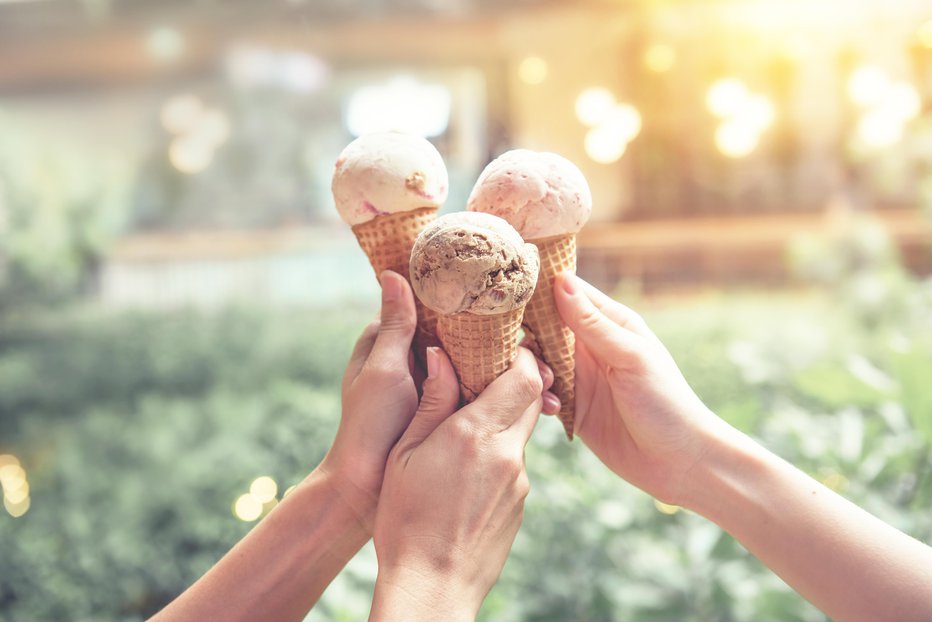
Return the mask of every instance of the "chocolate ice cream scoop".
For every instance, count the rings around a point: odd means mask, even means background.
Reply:
[[[412,249],[410,267],[410,278],[414,291],[423,304],[441,314],[448,315],[466,312],[477,315],[502,314],[524,306],[532,295],[538,278],[539,262],[537,247],[525,242],[513,227],[501,218],[483,213],[461,212],[442,216],[422,231]]]

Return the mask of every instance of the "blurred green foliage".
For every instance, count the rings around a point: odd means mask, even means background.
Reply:
[[[0,513],[0,618],[7,620],[137,620],[151,614],[188,586],[251,527],[232,516],[231,505],[258,475],[271,475],[283,488],[300,480],[324,456],[339,418],[339,380],[353,342],[372,311],[306,312],[231,310],[210,316],[185,311],[161,315],[66,310],[41,314],[13,314],[0,318],[0,451],[14,452],[24,463],[32,490],[32,508],[18,520]],[[917,283],[889,265],[881,270],[846,269],[808,293],[711,295],[662,306],[638,305],[673,353],[693,387],[716,412],[798,466],[892,524],[925,541],[932,541],[932,396],[927,389],[932,377],[932,282]],[[611,474],[578,442],[566,443],[558,423],[549,417],[540,422],[526,454],[532,485],[522,529],[500,579],[479,616],[488,621],[814,621],[826,619],[714,525],[689,512],[660,505]],[[313,621],[365,619],[375,575],[375,558],[370,544],[352,561],[308,618]]]
[[[93,287],[92,279],[102,253],[122,227],[133,176],[131,162],[124,153],[115,153],[78,140],[65,138],[51,130],[41,132],[34,126],[12,117],[0,110],[0,133],[5,138],[0,143],[0,315],[25,306],[57,302]]]

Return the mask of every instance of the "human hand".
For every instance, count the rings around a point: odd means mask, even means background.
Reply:
[[[564,273],[556,277],[554,295],[562,318],[576,335],[576,431],[589,448],[614,472],[662,501],[677,504],[682,502],[692,472],[700,463],[714,440],[731,428],[704,405],[688,384],[670,354],[637,313],[607,296],[575,275]]]
[[[435,348],[428,350],[428,377],[419,409],[389,457],[375,524],[374,540],[380,569],[370,620],[419,619],[472,620],[501,571],[521,522],[524,501],[529,489],[523,451],[539,415],[545,385],[533,354],[521,347],[513,365],[470,404],[455,412],[459,397],[458,381],[447,356]]]
[[[382,483],[385,464],[391,449],[407,427],[418,405],[418,397],[412,370],[411,344],[416,326],[416,313],[412,291],[406,280],[395,272],[386,271],[381,274],[382,300],[379,318],[368,325],[356,343],[345,372],[342,385],[342,418],[332,447],[318,468],[330,474],[330,481],[339,482],[338,494],[354,511],[370,532]]]

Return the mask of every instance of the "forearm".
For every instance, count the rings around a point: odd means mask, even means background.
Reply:
[[[926,620],[932,608],[932,549],[879,520],[739,433],[735,432],[716,444],[706,457],[685,505],[719,524],[791,586],[830,617],[839,621]]]
[[[306,479],[205,575],[153,619],[159,622],[179,620],[220,620],[225,621],[267,619],[284,620],[301,620],[336,575],[368,539],[370,535],[355,511],[344,502],[335,486],[322,471],[316,470]]]
[[[408,569],[395,570],[387,569],[380,569],[373,599],[369,622],[390,622],[401,619],[411,622],[442,620],[453,622],[472,622],[476,617],[478,606],[473,607],[468,604],[477,600],[463,594],[461,589],[451,578],[446,578],[441,574],[427,571],[419,572]],[[481,603],[481,596],[477,601]]]

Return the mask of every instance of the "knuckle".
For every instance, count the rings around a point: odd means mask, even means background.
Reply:
[[[385,332],[407,333],[415,331],[416,323],[416,318],[412,315],[405,313],[394,313],[387,316],[382,316],[380,324],[381,324],[380,331]]]
[[[367,381],[383,389],[397,386],[406,382],[410,376],[406,366],[383,361],[373,362],[369,361],[364,371],[367,377]]]
[[[451,422],[451,430],[454,440],[463,460],[470,460],[477,459],[480,455],[482,451],[482,442],[480,432],[474,424],[465,417],[456,417]]]
[[[594,329],[598,327],[601,322],[601,314],[596,308],[588,308],[579,312],[578,318],[578,322],[581,328],[585,330],[588,329]]]
[[[543,381],[540,374],[536,368],[532,371],[522,371],[516,379],[516,385],[515,389],[517,394],[529,400],[531,400],[540,395],[543,391]]]
[[[381,321],[378,319],[374,319],[368,324],[367,324],[363,331],[359,341],[362,341],[367,338],[371,338],[379,332],[381,324]]]
[[[523,457],[513,455],[511,452],[500,451],[495,459],[495,465],[496,471],[506,478],[511,481],[517,481],[524,470],[524,466]]]
[[[515,491],[517,496],[522,500],[526,499],[530,492],[531,486],[529,478],[525,469],[522,468],[515,482]]]

